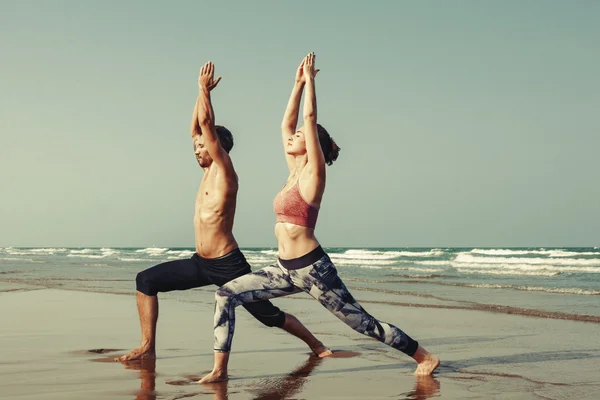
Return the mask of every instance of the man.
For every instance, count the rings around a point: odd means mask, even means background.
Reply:
[[[191,126],[191,132],[196,158],[204,173],[196,199],[194,221],[196,252],[190,259],[172,261],[160,264],[139,273],[136,278],[138,311],[140,316],[142,335],[142,342],[140,346],[124,356],[118,357],[115,361],[156,358],[155,347],[156,327],[158,315],[158,293],[176,290],[183,290],[210,285],[220,286],[238,277],[251,272],[250,266],[241,252],[232,232],[235,212],[238,187],[238,179],[229,155],[233,142],[232,133],[224,127],[216,125],[209,92],[217,86],[221,78],[214,80],[214,65],[209,61],[202,67],[198,81],[199,93],[194,110]],[[304,341],[314,353],[322,357],[332,353],[304,327],[297,318],[281,311],[267,300],[244,306],[257,320],[270,327],[279,327]]]

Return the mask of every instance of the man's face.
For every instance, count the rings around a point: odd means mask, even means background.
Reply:
[[[195,135],[193,139],[194,152],[196,156],[198,163],[202,168],[206,168],[210,166],[213,161],[205,147],[205,143],[204,136],[200,135]]]

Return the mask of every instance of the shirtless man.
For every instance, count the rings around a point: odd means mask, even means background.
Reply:
[[[137,302],[142,334],[141,346],[126,354],[113,360],[117,361],[156,358],[155,345],[156,328],[158,315],[158,302],[157,293],[195,288],[210,285],[220,286],[238,277],[251,272],[250,266],[241,252],[232,232],[238,188],[238,179],[231,160],[228,154],[234,144],[231,132],[223,126],[215,125],[215,119],[209,92],[217,86],[221,78],[214,79],[214,65],[209,61],[201,69],[198,81],[199,93],[193,113],[191,132],[196,158],[204,173],[196,199],[194,221],[196,252],[190,259],[172,261],[160,264],[139,273],[136,278]],[[244,307],[265,326],[281,328],[304,341],[316,355],[323,357],[332,354],[296,317],[281,311],[267,300],[249,304]]]

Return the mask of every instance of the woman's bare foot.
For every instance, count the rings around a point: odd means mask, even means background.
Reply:
[[[436,356],[432,354],[428,354],[422,362],[419,362],[418,366],[414,373],[414,375],[420,376],[425,375],[431,375],[436,368],[440,365],[440,359]]]
[[[205,376],[196,383],[203,384],[226,381],[228,380],[228,375],[226,371],[217,370],[213,370],[211,373]]]
[[[413,357],[418,363],[418,366],[414,373],[414,375],[420,376],[425,375],[431,375],[436,368],[440,365],[440,359],[436,356],[428,352],[423,348],[420,345]]]
[[[129,361],[136,360],[141,360],[156,359],[155,348],[153,347],[141,346],[122,356],[114,358],[113,360],[119,362]]]
[[[318,342],[318,344],[317,344],[311,348],[314,354],[321,358],[330,356],[333,354],[331,350],[325,346],[322,342]]]

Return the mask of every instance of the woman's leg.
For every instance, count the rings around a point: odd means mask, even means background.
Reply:
[[[277,266],[270,266],[232,280],[218,289],[215,295],[216,300],[214,326],[214,339],[215,363],[212,372],[200,380],[199,383],[206,383],[227,380],[227,367],[231,345],[235,328],[235,307],[240,305],[289,295],[303,291],[294,286],[289,278],[289,274]]]
[[[357,302],[339,277],[335,267],[328,257],[323,257],[310,268],[306,268],[290,271],[290,276],[293,283],[308,293],[317,300],[333,314],[357,332],[369,336],[405,353],[415,359],[420,364],[415,373],[420,374],[431,374],[439,364],[439,359],[428,353],[414,340],[404,332],[394,325],[377,320],[371,315]]]

